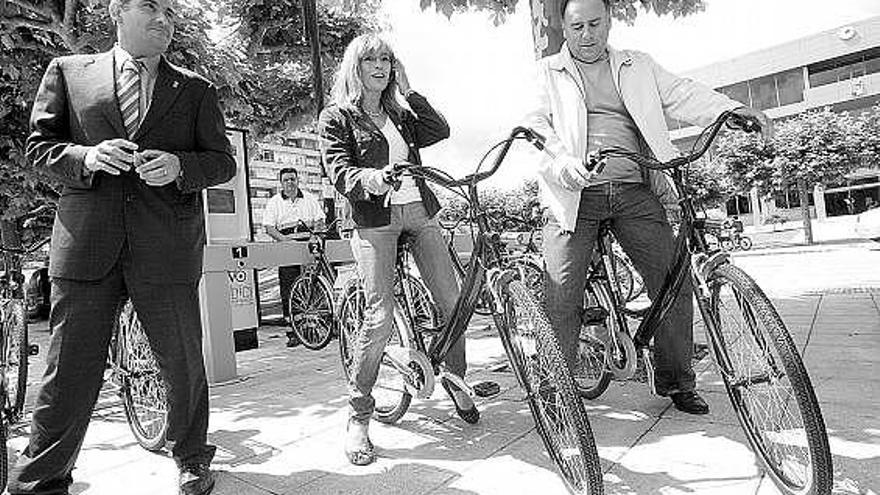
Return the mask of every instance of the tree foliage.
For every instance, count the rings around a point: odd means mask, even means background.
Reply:
[[[174,37],[167,56],[174,63],[198,72],[214,82],[227,115],[227,124],[250,130],[255,138],[296,127],[313,117],[316,98],[311,89],[311,66],[308,43],[303,33],[301,1],[182,0],[178,3]],[[33,98],[45,68],[52,57],[75,53],[93,53],[108,50],[116,38],[107,11],[108,0],[0,0],[0,160],[0,216],[15,216],[38,204],[54,201],[58,193],[47,173],[26,165],[23,152],[28,130],[28,120]],[[331,73],[345,46],[352,37],[370,27],[379,0],[369,0],[350,5],[354,0],[327,0],[318,7],[319,30],[323,47],[325,78]],[[221,40],[214,41],[216,20],[221,20],[232,26]]]
[[[612,4],[612,13],[615,18],[630,23],[638,16],[639,8],[644,12],[653,12],[659,15],[671,15],[678,17],[698,12],[704,9],[703,0],[614,0]],[[450,17],[457,12],[461,12],[469,10],[486,11],[491,14],[496,23],[504,22],[509,15],[513,13],[518,6],[530,4],[527,0],[419,0],[422,9],[428,9],[432,8],[446,16]],[[551,8],[547,11],[558,11],[557,5],[559,0],[544,0]]]

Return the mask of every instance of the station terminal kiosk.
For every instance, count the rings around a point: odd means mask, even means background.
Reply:
[[[226,382],[237,378],[235,351],[235,332],[255,332],[259,324],[256,276],[256,270],[286,265],[307,264],[312,260],[307,241],[254,242],[252,224],[246,134],[243,130],[228,128],[227,135],[233,147],[237,167],[235,177],[226,183],[203,190],[204,213],[206,225],[206,243],[199,292],[201,319],[203,330],[203,352],[208,380],[211,385]],[[328,241],[325,252],[330,261],[349,261],[352,259],[348,241]]]

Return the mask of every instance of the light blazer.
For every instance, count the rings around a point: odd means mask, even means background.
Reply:
[[[560,174],[566,173],[565,169],[583,163],[586,157],[588,136],[586,94],[581,78],[565,43],[558,53],[544,58],[538,62],[536,91],[525,123],[546,137],[546,146],[557,158],[551,159],[545,157],[538,169],[538,179],[543,201],[564,230],[573,231],[580,201],[580,191],[566,188]],[[669,73],[646,54],[637,51],[615,50],[609,47],[610,62],[613,81],[623,103],[633,120],[648,151],[661,161],[668,161],[680,153],[672,143],[666,121],[666,116],[695,125],[706,126],[723,112],[743,105],[701,84]],[[653,171],[649,174],[651,187],[664,203],[675,203],[675,193],[663,174]]]
[[[196,282],[200,277],[205,236],[201,189],[228,181],[234,176],[236,167],[214,86],[199,75],[173,65],[161,57],[150,108],[133,140],[142,150],[156,149],[173,153],[180,159],[182,179],[161,187],[148,186],[132,171],[115,176],[102,172],[84,174],[84,158],[89,147],[111,138],[125,138],[126,134],[115,91],[113,51],[90,55],[74,55],[54,59],[50,62],[35,98],[31,119],[31,133],[26,145],[27,157],[35,167],[44,167],[64,184],[52,233],[49,276],[81,280],[98,280],[107,274],[119,258],[122,249],[130,250],[131,272],[138,281],[161,283]]]

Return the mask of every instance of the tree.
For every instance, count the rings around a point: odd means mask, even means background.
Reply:
[[[840,181],[850,172],[860,165],[866,136],[864,121],[845,113],[836,113],[826,108],[806,112],[776,124],[776,134],[771,145],[764,145],[756,135],[745,135],[741,133],[730,133],[722,138],[718,150],[718,159],[724,162],[729,176],[742,192],[755,186],[761,194],[769,194],[777,190],[785,190],[793,183],[798,189],[805,234],[805,243],[812,244],[813,238],[808,199],[810,189],[817,184]]]
[[[531,9],[533,33],[537,57],[549,55],[558,52],[562,42],[561,20],[559,10],[559,0],[530,0],[529,4]],[[659,15],[672,15],[677,18],[704,10],[703,0],[614,0],[612,4],[612,16],[631,24],[637,16],[640,6],[644,12],[653,12]],[[448,17],[457,12],[469,10],[481,10],[488,11],[496,24],[503,23],[508,15],[514,12],[516,7],[523,4],[527,0],[419,0],[422,9],[434,8]]]
[[[175,34],[167,56],[172,62],[200,73],[215,83],[229,124],[248,129],[258,138],[268,133],[282,131],[312,118],[315,96],[310,91],[311,68],[307,44],[303,35],[300,1],[273,2],[224,0],[220,3],[206,0],[183,0],[178,7]],[[45,170],[34,169],[25,163],[24,152],[30,107],[44,70],[52,57],[74,53],[93,53],[108,50],[114,39],[113,27],[107,14],[108,0],[68,0],[64,1],[26,0],[0,0],[0,171],[0,218],[8,220],[39,204],[54,202],[58,196],[57,188]],[[340,10],[353,0],[327,0],[328,6],[320,5],[319,27],[326,52],[324,67],[330,73],[348,40],[371,25],[371,16],[377,6],[376,0],[361,1],[349,14]],[[229,23],[240,26],[217,43],[210,38],[217,15]],[[6,223],[4,243],[17,244],[12,227]]]
[[[792,119],[779,124],[774,142],[777,150],[777,158],[774,162],[776,183],[782,187],[791,181],[796,184],[799,194],[805,232],[805,242],[812,245],[813,240],[808,201],[809,190],[816,185],[843,180],[845,176],[860,165],[861,145],[864,139],[864,124],[849,114],[832,112],[829,107],[822,110],[805,112]]]
[[[315,118],[317,96],[313,88],[310,43],[303,22],[303,0],[279,0],[268,2],[261,0],[230,1],[219,10],[219,20],[231,26],[222,44],[242,55],[248,61],[249,77],[241,84],[251,97],[236,106],[227,105],[227,112],[231,119],[261,137],[309,125]],[[331,78],[346,47],[353,38],[375,26],[375,13],[381,5],[379,1],[328,0],[318,5],[318,29],[322,51],[323,87],[328,89]]]

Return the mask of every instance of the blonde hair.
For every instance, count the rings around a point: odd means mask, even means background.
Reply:
[[[363,98],[364,86],[360,72],[360,63],[368,55],[389,54],[393,62],[395,58],[393,50],[387,42],[376,33],[367,33],[354,38],[347,47],[335,76],[334,84],[331,93],[331,101],[341,108],[352,110],[358,108]],[[386,111],[401,112],[401,106],[396,98],[397,82],[391,79],[379,98]]]

